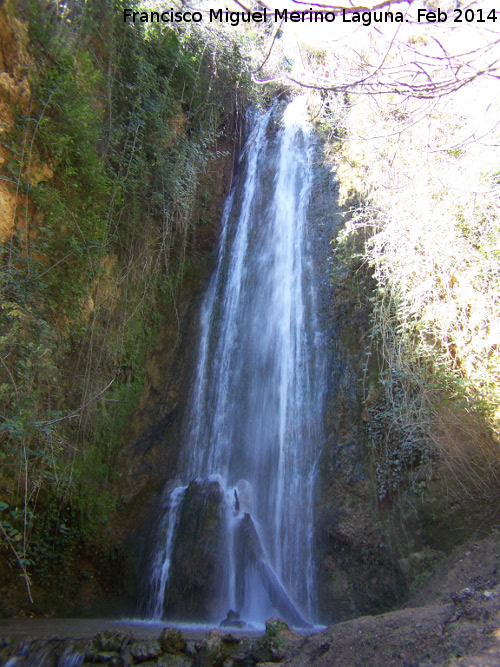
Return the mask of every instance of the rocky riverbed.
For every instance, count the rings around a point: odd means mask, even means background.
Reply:
[[[298,667],[307,665],[348,667],[375,666],[422,667],[434,665],[448,665],[466,667],[500,667],[500,535],[494,534],[486,539],[469,543],[441,561],[425,586],[415,593],[402,609],[376,616],[366,616],[332,626],[316,633],[297,633],[278,618],[267,620],[265,633],[241,633],[227,628],[187,632],[157,624],[87,620],[41,619],[0,622],[0,665],[7,667],[76,667],[89,664],[106,664],[112,667],[128,667],[134,665],[165,667],[224,667],[280,664]]]

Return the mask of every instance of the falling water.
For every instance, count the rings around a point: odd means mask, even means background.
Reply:
[[[313,535],[313,489],[315,470],[322,435],[325,353],[317,312],[308,207],[314,178],[315,138],[307,122],[306,98],[297,98],[284,109],[277,106],[263,115],[248,117],[253,126],[240,159],[238,180],[225,206],[217,265],[202,306],[197,372],[192,392],[189,424],[181,458],[181,476],[187,485],[191,480],[218,479],[226,497],[225,558],[226,583],[221,591],[223,609],[237,608],[245,618],[259,622],[276,612],[276,602],[268,584],[270,579],[306,618],[314,618]],[[178,533],[179,509],[187,487],[179,487],[170,494],[164,520],[163,540],[155,555],[151,579],[149,611],[156,618],[161,617],[172,552]],[[257,536],[260,565],[240,557],[237,545],[239,527],[245,515],[249,515]]]
[[[172,550],[174,535],[178,525],[179,511],[184,494],[187,487],[183,486],[177,486],[172,492],[167,495],[164,511],[164,525],[166,533],[161,549],[157,549],[154,555],[154,559],[151,570],[150,589],[150,612],[153,618],[158,619],[162,618],[164,605],[165,589],[170,569],[170,561]]]

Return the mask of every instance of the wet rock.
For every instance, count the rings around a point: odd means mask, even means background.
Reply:
[[[218,629],[214,629],[207,634],[201,645],[197,660],[197,667],[229,667],[232,665],[242,664],[248,657],[249,644],[248,639],[240,640],[229,633],[225,633]]]
[[[220,616],[224,574],[223,533],[225,525],[224,502],[224,493],[218,481],[213,479],[191,481],[186,491],[180,508],[179,525],[172,553],[169,578],[165,594],[165,613],[174,616],[206,621]]]
[[[86,642],[76,642],[71,641],[69,642],[64,642],[62,646],[62,652],[59,653],[59,648],[54,647],[54,653],[59,656],[55,664],[59,667],[79,667],[84,663]]]
[[[131,654],[136,662],[142,663],[148,660],[153,660],[162,654],[162,650],[157,640],[146,640],[145,641],[133,643],[131,647]]]
[[[291,655],[303,638],[300,634],[290,629],[288,625],[284,620],[274,617],[266,621],[266,632],[264,637],[256,643],[253,652],[253,656],[257,662],[280,662]]]
[[[226,617],[220,624],[221,627],[239,627],[235,624],[241,623],[240,619],[240,615],[237,611],[230,609],[228,612]]]
[[[247,561],[255,566],[256,570],[274,608],[296,627],[307,628],[313,628],[295,606],[270,565],[266,560],[264,550],[253,521],[249,513],[245,513],[237,528],[235,534],[237,570],[243,572]],[[237,595],[237,602],[244,603],[244,591],[238,586]]]
[[[111,630],[105,630],[105,631],[98,633],[94,641],[97,649],[103,651],[120,652],[127,644],[132,642],[132,635],[129,633]]]
[[[13,637],[7,639],[0,651],[0,664],[15,667],[30,667],[36,665],[36,667],[55,667],[57,663],[57,656],[54,644],[46,639],[40,640],[34,640],[30,638],[19,638]]]
[[[227,615],[225,619],[220,623],[220,628],[230,628],[242,630],[254,630],[255,628],[251,625],[240,619],[240,615],[237,611],[229,610]]]
[[[159,638],[159,645],[163,651],[170,654],[185,653],[187,649],[187,643],[184,634],[178,629],[166,627],[162,631]]]
[[[222,641],[223,633],[217,630],[213,630],[207,634],[201,645],[197,662],[199,667],[206,667],[222,665],[228,653]]]
[[[273,638],[278,636],[286,632],[290,631],[288,624],[282,619],[274,617],[265,621],[266,632],[265,636],[269,638]]]
[[[92,662],[98,664],[105,664],[111,667],[127,667],[132,663],[128,646],[133,640],[131,633],[117,631],[108,629],[98,633],[89,645],[85,649],[84,653],[86,662]],[[64,667],[74,667],[69,662],[67,666],[64,662]]]

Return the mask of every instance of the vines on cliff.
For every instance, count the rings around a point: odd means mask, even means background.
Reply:
[[[19,10],[8,4],[9,20],[28,22],[30,58],[26,62],[32,92],[29,110],[9,99],[16,117],[14,127],[2,137],[10,158],[3,174],[16,198],[14,232],[3,242],[0,282],[0,343],[1,375],[0,456],[2,460],[0,519],[27,583],[41,553],[31,539],[45,507],[60,516],[66,506],[72,506],[71,540],[62,541],[70,551],[82,537],[94,533],[117,504],[112,487],[114,473],[113,456],[122,438],[123,427],[141,392],[144,351],[152,344],[167,302],[174,299],[183,276],[191,237],[197,222],[194,212],[198,202],[208,196],[200,187],[200,179],[216,155],[220,134],[234,135],[240,112],[247,103],[250,85],[240,44],[218,34],[123,25],[120,1],[75,3],[68,9],[30,0]],[[51,522],[52,530],[63,530],[63,519]]]
[[[423,102],[400,95],[365,96],[357,98],[323,94],[323,128],[329,137],[328,158],[338,171],[341,199],[346,208],[346,226],[333,243],[344,273],[361,285],[364,302],[372,310],[367,372],[378,376],[378,389],[365,393],[368,425],[375,453],[379,497],[395,493],[402,483],[410,479],[419,496],[425,493],[438,461],[445,462],[460,495],[493,497],[498,480],[500,371],[497,336],[500,313],[499,291],[497,133],[491,90],[480,80],[450,98]],[[479,133],[478,120],[482,117],[481,141],[472,139]]]

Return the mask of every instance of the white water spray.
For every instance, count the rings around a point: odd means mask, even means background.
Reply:
[[[241,158],[239,179],[225,206],[217,266],[202,307],[198,366],[191,399],[191,416],[183,450],[181,475],[186,483],[218,474],[226,494],[227,524],[225,608],[235,607],[247,619],[261,622],[275,611],[277,589],[310,620],[314,617],[313,536],[313,492],[315,465],[321,447],[326,357],[318,320],[309,225],[307,214],[313,179],[314,138],[307,122],[306,98],[298,98],[288,105],[280,119],[278,108],[249,120],[254,123]],[[152,575],[150,614],[161,618],[172,550],[177,536],[178,513],[186,486],[173,490],[165,516],[166,540],[156,553]],[[250,515],[259,553],[250,566],[235,556],[233,549],[238,526],[245,514]]]

